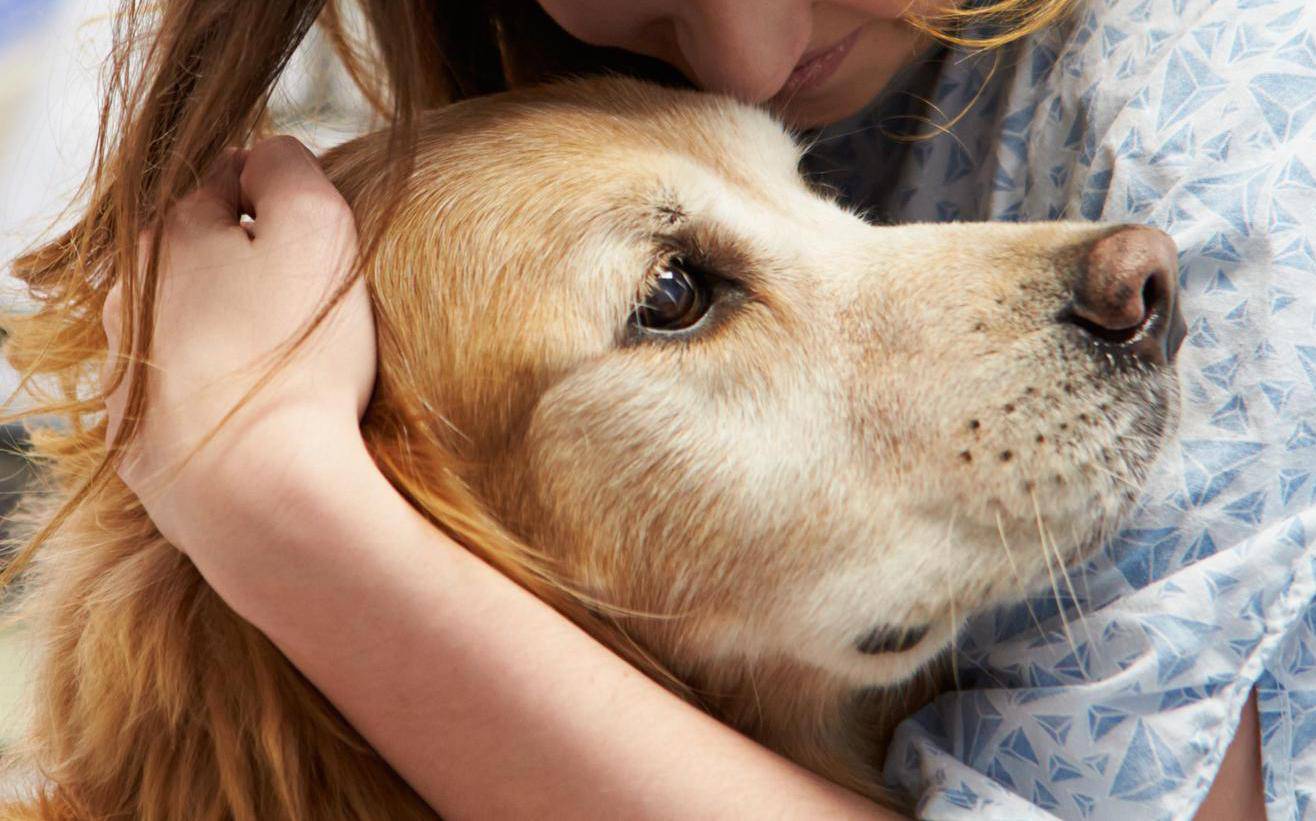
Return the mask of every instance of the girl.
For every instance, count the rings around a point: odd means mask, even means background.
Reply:
[[[732,2],[728,0],[557,0],[464,7],[382,0],[366,4],[381,54],[377,73],[349,53],[349,66],[393,115],[397,182],[406,176],[409,125],[416,108],[562,73],[611,67],[768,104],[796,128],[818,128],[813,169],[855,203],[895,219],[1079,217],[1152,222],[1179,240],[1187,314],[1199,317],[1182,360],[1188,391],[1181,452],[1165,458],[1139,521],[1058,594],[1029,604],[1044,630],[1010,612],[980,618],[962,644],[961,669],[977,688],[947,695],[904,724],[888,757],[888,777],[933,814],[1182,816],[1202,812],[1303,814],[1316,770],[1307,706],[1313,684],[1312,561],[1304,552],[1311,499],[1302,451],[1316,440],[1309,340],[1313,303],[1297,277],[1313,271],[1313,14],[1300,0],[1241,9],[1204,2],[1003,2],[959,9],[891,0]],[[677,815],[880,813],[686,707],[422,521],[376,471],[355,429],[374,377],[370,311],[350,260],[372,250],[307,152],[286,139],[219,155],[252,132],[269,85],[319,10],[319,2],[219,3],[167,2],[144,67],[123,40],[88,217],[70,236],[19,261],[16,270],[45,295],[67,352],[96,334],[160,366],[148,387],[136,369],[105,399],[115,449],[110,464],[231,606],[269,635],[433,806],[446,814]],[[330,316],[288,354],[287,366],[163,484],[153,480],[211,433],[257,381],[248,369],[316,319],[324,286],[339,288]],[[969,58],[939,47],[934,36],[998,48]],[[42,368],[69,375],[85,364],[73,353]],[[939,136],[906,143],[930,117]],[[129,2],[125,38],[146,18]],[[189,169],[215,167],[197,192]],[[256,215],[254,230],[238,226],[239,212]]]

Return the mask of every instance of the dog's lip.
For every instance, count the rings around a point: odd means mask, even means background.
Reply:
[[[872,629],[857,642],[855,649],[864,655],[875,655],[889,653],[905,652],[914,648],[925,638],[930,629],[930,624],[913,627],[901,627],[890,625],[878,625]]]

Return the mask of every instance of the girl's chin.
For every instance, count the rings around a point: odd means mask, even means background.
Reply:
[[[840,89],[803,99],[797,98],[779,104],[774,102],[770,108],[792,129],[809,129],[822,127],[846,119],[863,109],[883,89],[883,83],[870,87]]]

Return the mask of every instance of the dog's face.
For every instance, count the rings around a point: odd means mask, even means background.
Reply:
[[[461,437],[464,477],[501,520],[531,544],[551,555],[573,582],[604,603],[646,614],[627,623],[677,670],[785,659],[863,687],[900,681],[941,649],[967,614],[1034,587],[1099,539],[1127,506],[1161,443],[1176,406],[1176,382],[1166,362],[1125,355],[1068,318],[1094,243],[1113,232],[1110,226],[1067,224],[872,227],[813,189],[797,173],[800,149],[767,115],[711,97],[596,80],[538,94],[464,104],[434,116],[423,128],[415,180],[372,272],[381,326],[381,403],[404,382]],[[367,210],[383,142],[374,137],[339,152],[327,164],[360,213]]]

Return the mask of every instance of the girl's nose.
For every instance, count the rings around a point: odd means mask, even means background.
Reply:
[[[809,3],[798,0],[774,0],[749,3],[742,0],[672,0],[665,4],[678,46],[698,85],[705,90],[725,93],[748,102],[764,102],[781,89],[810,40],[812,16]]]
[[[619,48],[667,60],[689,74],[689,79],[704,90],[725,93],[749,102],[763,102],[780,90],[809,43],[812,34],[813,14],[811,0],[539,0],[541,6],[570,34],[590,44]]]

